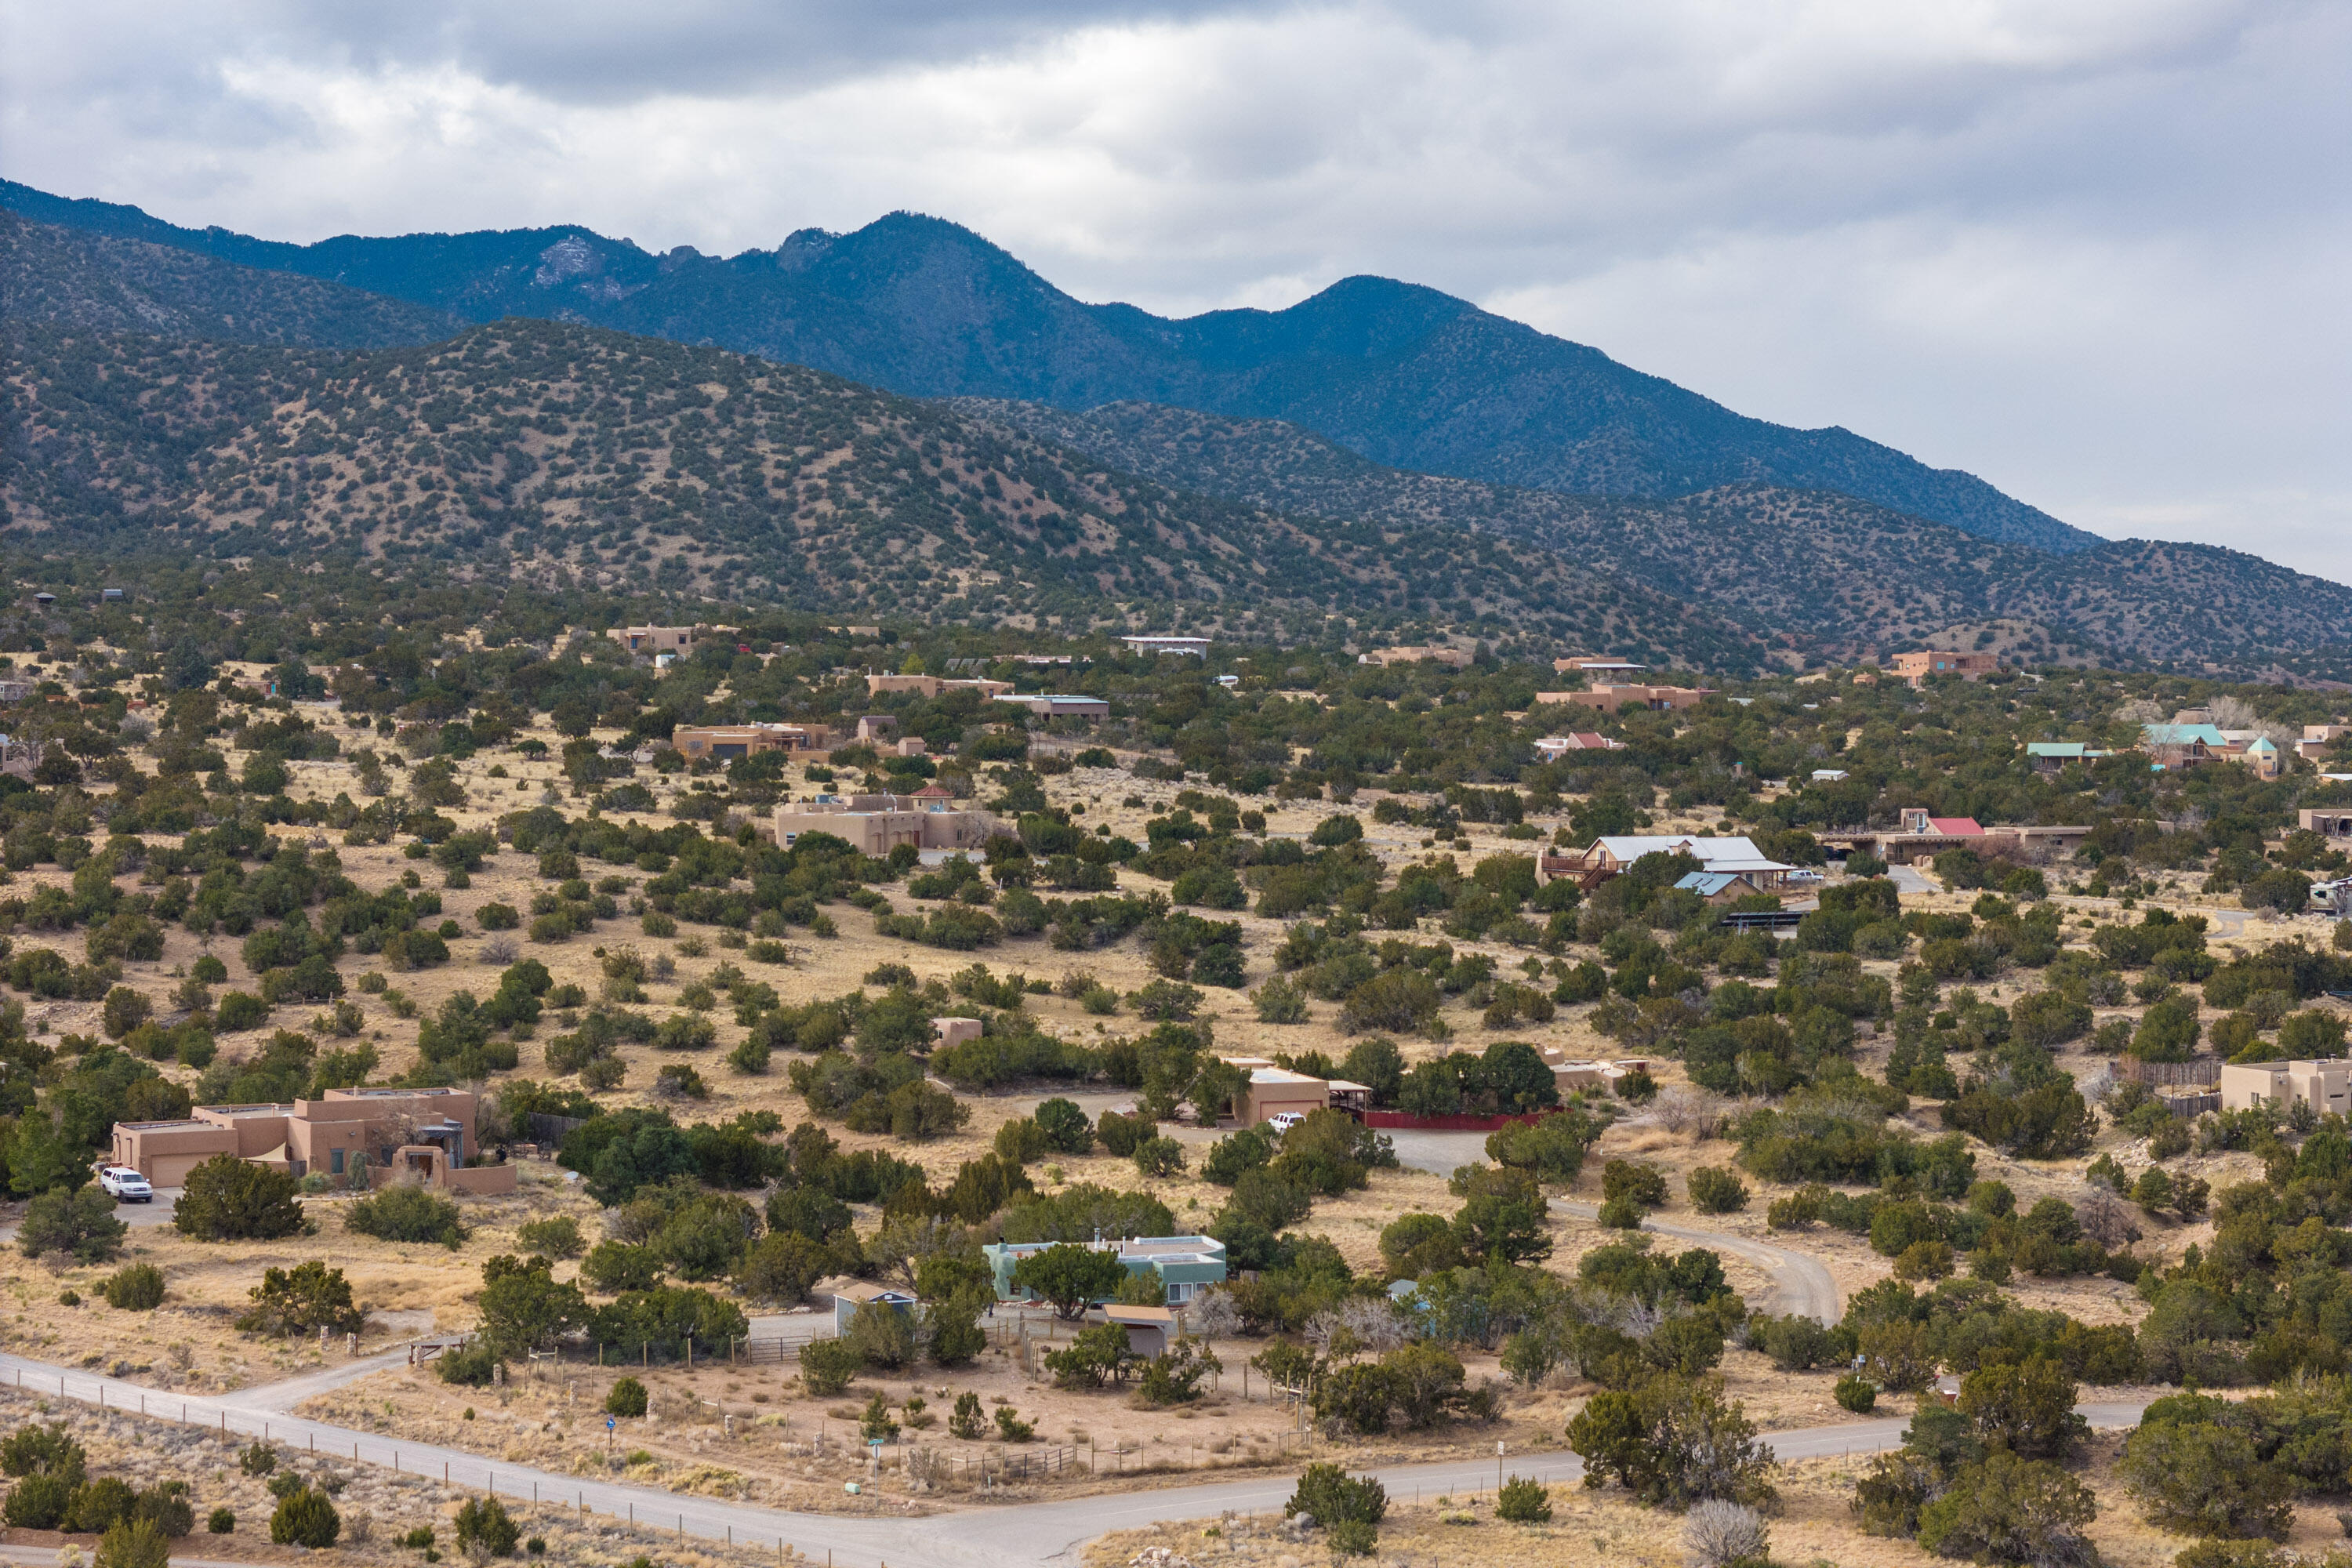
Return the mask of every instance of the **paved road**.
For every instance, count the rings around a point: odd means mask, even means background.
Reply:
[[[719,1501],[500,1464],[476,1454],[284,1415],[273,1408],[285,1384],[186,1401],[96,1374],[0,1353],[0,1379],[63,1397],[145,1411],[152,1415],[397,1468],[550,1505],[566,1503],[710,1539],[785,1542],[810,1555],[828,1554],[842,1568],[1003,1568],[1070,1559],[1083,1543],[1106,1531],[1234,1511],[1278,1511],[1296,1479],[1286,1472],[1225,1482],[996,1507],[982,1504],[923,1519],[835,1518]],[[1900,1444],[1901,1417],[1768,1435],[1774,1452],[1784,1460],[1870,1452]],[[1371,1471],[1394,1497],[1470,1491],[1494,1484],[1495,1465],[1485,1459],[1384,1468]],[[1554,1452],[1505,1460],[1506,1470],[1553,1484],[1580,1479],[1582,1464],[1572,1453]],[[2100,1403],[2079,1407],[2095,1427],[2135,1424],[2144,1405]]]
[[[1763,1268],[1774,1281],[1774,1295],[1765,1306],[1776,1315],[1802,1314],[1830,1324],[1843,1314],[1839,1292],[1831,1273],[1820,1260],[1805,1254],[1731,1234],[1651,1218],[1645,1221],[1643,1229],[1735,1255]],[[1462,1165],[1483,1160],[1486,1134],[1478,1132],[1399,1131],[1390,1134],[1402,1164],[1447,1176]],[[1596,1205],[1560,1200],[1554,1207],[1589,1220],[1597,1217]]]

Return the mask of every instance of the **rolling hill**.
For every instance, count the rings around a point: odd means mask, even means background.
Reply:
[[[2126,662],[2342,679],[2352,652],[2328,627],[2352,626],[2352,589],[2217,546],[2124,540],[2063,553],[1995,542],[1832,492],[1738,483],[1669,500],[1577,497],[1389,468],[1283,421],[1226,419],[1179,408],[1124,403],[1077,415],[1042,405],[963,399],[952,406],[1031,430],[1125,471],[1249,506],[1390,527],[1452,527],[1532,542],[1773,631],[1796,634],[1811,651],[1845,654],[1895,650],[1958,624],[2007,618],[2039,623],[2045,655],[2076,646]]]
[[[1525,542],[1446,528],[1288,518],[1129,477],[1012,426],[896,396],[818,372],[567,323],[503,321],[425,347],[337,353],[17,323],[9,333],[0,490],[12,542],[80,550],[341,557],[393,571],[590,581],[698,596],[910,618],[1220,628],[1269,637],[1320,637],[1334,615],[1373,635],[1451,625],[1489,637],[1625,646],[1721,669],[1751,668],[1763,642],[1734,621]]]
[[[649,279],[687,275],[714,309],[732,298],[697,260],[613,259],[583,230],[531,251],[543,235],[457,237],[435,257],[358,240],[341,276],[406,289],[463,272],[481,286],[423,303],[238,258],[317,265],[322,250],[169,230],[131,209],[104,209],[116,233],[0,216],[0,312],[11,324],[5,500],[16,529],[113,551],[173,540],[213,552],[327,545],[398,566],[584,572],[593,579],[882,615],[1143,621],[1255,616],[1296,637],[1334,613],[1411,641],[1432,626],[1729,670],[1774,658],[1880,653],[1994,622],[2022,653],[2282,678],[2352,676],[2352,591],[2214,547],[2126,542],[2054,549],[1990,539],[1835,489],[1734,477],[1675,497],[1585,495],[1393,468],[1299,424],[1128,400],[1073,408],[1006,397],[916,402],[823,374],[673,341],[693,312],[637,322],[638,335],[510,317],[487,337],[459,318],[558,295],[646,312],[667,298]],[[949,354],[977,295],[942,282],[971,247],[935,258],[931,306],[915,309],[905,273],[856,285],[898,299],[897,315],[830,307],[793,319],[807,336],[897,360],[908,376]],[[1063,349],[1004,350],[1005,334],[971,336],[966,380],[1018,380],[1019,363],[1081,366],[1100,341],[1080,306]],[[992,290],[1052,292],[999,251]],[[799,236],[809,267],[855,268],[837,244]]]
[[[302,247],[166,224],[133,207],[64,198],[0,181],[0,205],[33,220],[201,254],[241,266],[331,281],[476,321],[519,316],[570,320],[819,368],[912,396],[969,395],[1041,402],[1073,411],[1131,400],[1293,422],[1384,464],[1517,486],[1613,496],[1672,496],[1738,483],[1835,490],[1988,538],[2059,552],[2094,548],[2098,541],[1959,470],[1937,469],[1844,429],[1797,430],[1743,416],[1692,392],[1433,289],[1373,277],[1347,278],[1286,310],[1231,310],[1173,321],[1126,305],[1081,303],[979,235],[943,220],[898,212],[845,235],[803,229],[773,249],[719,258],[683,247],[658,256],[577,226],[466,234],[334,238]]]
[[[210,340],[337,348],[421,343],[448,337],[466,323],[447,312],[289,273],[256,269],[182,248],[31,222],[0,210],[0,319]]]

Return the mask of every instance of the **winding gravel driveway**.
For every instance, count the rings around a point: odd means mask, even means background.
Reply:
[[[1828,1325],[1843,1315],[1840,1293],[1827,1267],[1811,1256],[1748,1237],[1653,1218],[1644,1221],[1643,1229],[1739,1257],[1765,1270],[1774,1283],[1774,1294],[1766,1306],[1776,1315],[1805,1314]],[[1445,1176],[1463,1165],[1486,1159],[1484,1132],[1400,1131],[1389,1134],[1402,1164]],[[1555,1199],[1553,1208],[1588,1220],[1597,1218],[1597,1205]]]
[[[1278,1511],[1296,1479],[1283,1472],[1222,1482],[999,1506],[979,1503],[925,1518],[857,1518],[797,1513],[565,1475],[489,1460],[481,1455],[285,1415],[278,1384],[186,1400],[90,1373],[0,1353],[0,1379],[47,1394],[133,1410],[241,1436],[259,1436],[287,1445],[429,1476],[547,1506],[572,1506],[713,1540],[783,1543],[850,1568],[1003,1568],[1073,1560],[1079,1546],[1105,1531],[1239,1511]],[[1878,1451],[1900,1444],[1904,1419],[1885,1419],[1767,1435],[1779,1458],[1791,1459]],[[1472,1491],[1495,1483],[1495,1463],[1480,1460],[1388,1467],[1371,1470],[1393,1497]],[[1582,1464],[1571,1452],[1557,1451],[1505,1458],[1507,1471],[1557,1484],[1580,1479]],[[2078,1407],[2095,1427],[2115,1427],[2136,1423],[2144,1405],[2100,1403]]]

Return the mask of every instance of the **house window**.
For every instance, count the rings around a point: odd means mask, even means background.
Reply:
[[[331,1151],[330,1166],[331,1173],[340,1175],[345,1173],[346,1152],[340,1147]]]

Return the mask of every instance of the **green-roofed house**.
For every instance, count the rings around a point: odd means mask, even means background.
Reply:
[[[2209,723],[2147,723],[2142,727],[2141,749],[2149,754],[2156,769],[2177,770],[2221,759],[2230,744],[2219,728]]]
[[[1204,1235],[1106,1239],[1089,1244],[1097,1249],[1116,1252],[1129,1276],[1155,1271],[1165,1288],[1167,1302],[1181,1306],[1208,1288],[1223,1283],[1228,1275],[1223,1244]],[[1013,1276],[1022,1259],[1056,1244],[1046,1241],[989,1244],[981,1248],[993,1276],[999,1300],[1031,1300],[1031,1292],[1013,1283]]]

